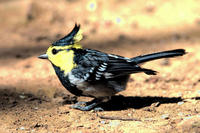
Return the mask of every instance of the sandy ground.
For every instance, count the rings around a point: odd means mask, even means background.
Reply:
[[[189,1],[185,0],[181,1],[161,1],[157,0],[149,2],[142,0],[129,1],[131,0],[119,1],[111,0],[110,2],[104,1],[99,2],[84,0],[69,1],[60,0],[56,2],[49,0],[44,2],[27,0],[10,0],[8,1],[0,0],[0,64],[0,132],[4,133],[17,132],[40,132],[49,133],[57,132],[61,133],[72,132],[139,132],[143,133],[166,132],[200,132],[200,79],[199,75],[200,71],[199,65],[200,61],[200,13],[199,2],[194,0]],[[101,105],[105,111],[101,112],[89,111],[85,112],[69,108],[71,105],[81,100],[87,101],[91,100],[90,98],[76,97],[69,93],[59,82],[51,65],[48,61],[40,60],[36,57],[44,52],[52,42],[66,34],[72,29],[75,22],[80,23],[84,32],[84,39],[82,43],[84,47],[97,49],[102,51],[121,55],[129,57],[160,51],[179,48],[184,48],[189,53],[184,56],[167,60],[164,59],[147,63],[142,66],[160,72],[155,76],[149,76],[141,73],[133,75],[132,74],[126,90],[120,93],[110,101]]]

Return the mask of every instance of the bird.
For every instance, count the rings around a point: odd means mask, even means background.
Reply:
[[[80,28],[80,24],[75,24],[74,28],[67,35],[56,41],[52,43],[50,47],[47,50],[45,54],[38,56],[38,58],[43,59],[49,60],[53,67],[57,76],[62,84],[68,91],[76,96],[90,97],[94,99],[88,102],[80,101],[71,106],[71,108],[80,110],[85,111],[89,111],[95,109],[104,110],[97,106],[101,103],[106,102],[111,99],[111,97],[120,92],[125,90],[129,79],[131,74],[140,73],[144,73],[148,75],[155,75],[158,73],[153,70],[141,67],[140,65],[146,62],[154,60],[163,58],[167,58],[185,55],[186,53],[185,49],[176,49],[160,52],[150,54],[142,55],[135,57],[129,58],[114,54],[110,54],[93,49],[83,48],[80,43],[83,37],[82,32]]]

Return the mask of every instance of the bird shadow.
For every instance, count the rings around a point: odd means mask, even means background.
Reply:
[[[103,103],[98,106],[102,107],[105,111],[114,111],[125,110],[131,108],[135,109],[139,109],[150,106],[154,103],[157,103],[156,107],[162,104],[177,103],[182,101],[185,100],[180,97],[159,97],[155,96],[155,97],[150,96],[142,97],[138,96],[134,97],[130,96],[126,97],[127,96],[118,95],[120,96],[113,96],[109,102]],[[200,98],[198,97],[197,96],[196,100],[199,100]]]
[[[184,101],[184,99],[180,97],[169,97],[149,96],[144,96],[146,97],[140,96],[128,96],[116,95],[118,96],[113,96],[108,102],[102,103],[98,106],[101,107],[106,111],[114,111],[125,110],[131,108],[135,109],[139,109],[147,107],[150,107],[155,102],[157,107],[162,104],[178,103],[179,102]],[[51,102],[43,98],[39,97],[32,94],[23,94],[14,90],[10,89],[0,89],[0,110],[3,110],[21,106],[26,105],[35,106],[35,104],[45,104],[49,102]],[[62,94],[58,93],[60,94],[54,98],[59,98],[59,97],[63,99],[60,103],[52,103],[60,106],[62,106],[68,104],[73,104],[77,102],[77,97],[72,96],[64,94]],[[194,97],[190,99],[200,100],[200,97]]]

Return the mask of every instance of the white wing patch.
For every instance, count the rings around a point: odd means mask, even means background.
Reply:
[[[118,59],[122,59],[129,60],[131,58],[117,56],[118,55],[108,54],[109,57],[112,57]]]
[[[106,72],[108,65],[107,63],[104,63],[100,64],[95,70],[95,67],[91,67],[89,71],[87,72],[89,73],[85,73],[82,78],[78,78],[70,72],[68,75],[69,77],[69,79],[71,83],[76,85],[81,84],[82,84],[82,82],[89,80],[91,80],[93,79],[90,79],[91,78],[96,78],[94,79],[93,80],[100,80],[101,80],[102,77],[107,78],[105,79],[112,78],[113,74],[111,73]],[[94,77],[93,76],[94,74]]]
[[[108,63],[107,65],[107,63],[104,63],[100,65],[96,72],[95,78],[96,80],[100,80],[100,79],[104,73],[107,68]]]
[[[89,78],[90,74],[88,73],[87,72],[85,76],[84,74],[84,78],[83,76],[84,80],[87,80]]]
[[[88,80],[88,78],[89,78],[91,73],[93,73],[94,69],[94,67],[92,67],[91,69],[90,67],[89,73],[86,73],[83,78],[84,80]]]
[[[110,54],[108,54],[108,56],[118,59],[116,58],[120,58],[116,55]]]
[[[97,69],[102,72],[106,70],[107,68],[107,63],[103,63],[102,65],[99,65],[101,66]]]
[[[100,79],[103,75],[106,79],[111,78],[112,78],[113,74],[111,73],[106,72],[107,68],[108,63],[107,65],[107,63],[102,63],[104,64],[101,64],[96,73],[96,80],[100,80]]]
[[[94,67],[92,67],[89,72],[92,73],[93,73],[94,69]]]
[[[69,80],[72,84],[77,85],[82,83],[83,81],[84,83],[84,79],[81,79],[76,77],[71,73],[73,72],[69,72],[68,75]]]
[[[111,73],[106,72],[105,74],[104,72],[104,75],[106,79],[111,78],[112,78],[113,74]]]

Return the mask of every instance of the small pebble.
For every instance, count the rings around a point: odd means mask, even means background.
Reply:
[[[103,121],[100,121],[101,124],[105,124],[107,122]]]
[[[116,18],[116,23],[119,23],[117,24],[121,23],[121,18],[119,17]]]
[[[163,119],[169,119],[169,114],[165,114],[160,117]]]
[[[183,113],[181,112],[177,114],[180,116],[183,116]]]
[[[35,110],[38,110],[38,107],[34,107]]]
[[[153,121],[155,119],[151,118],[146,118],[145,121]]]
[[[119,125],[121,123],[118,121],[112,121],[108,124],[111,126],[115,126],[115,127]]]
[[[19,95],[19,98],[24,99],[25,99],[25,96],[23,95]]]
[[[181,105],[185,103],[182,101],[177,103],[179,104],[177,105]]]
[[[189,116],[184,118],[186,120],[188,120],[192,118],[192,116]]]
[[[182,97],[182,93],[180,91],[178,94],[178,97]]]
[[[25,128],[23,127],[18,128],[21,130],[25,130]]]
[[[89,3],[88,2],[86,9],[87,7],[87,10],[91,11],[95,11],[97,7],[97,2],[94,0],[90,0]]]
[[[160,104],[160,102],[157,102],[150,105],[153,107],[158,107]]]

